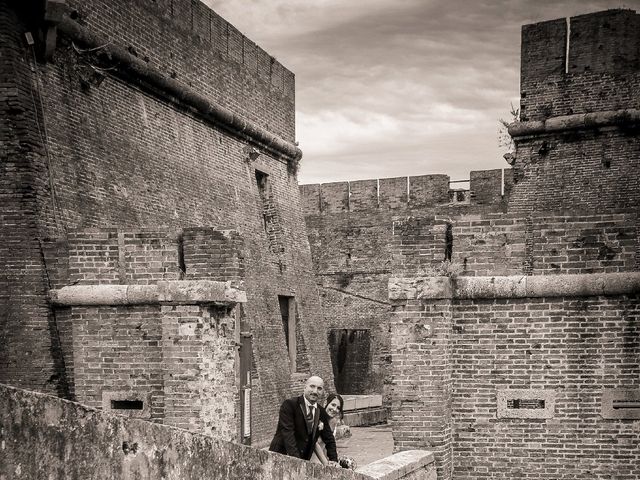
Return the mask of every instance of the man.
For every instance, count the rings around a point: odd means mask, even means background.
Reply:
[[[307,460],[311,458],[318,437],[322,437],[326,447],[328,459],[335,462],[337,461],[336,445],[333,433],[329,427],[329,417],[325,411],[316,403],[323,392],[324,382],[319,376],[311,376],[305,383],[303,395],[285,400],[280,407],[278,425],[273,439],[268,450]]]

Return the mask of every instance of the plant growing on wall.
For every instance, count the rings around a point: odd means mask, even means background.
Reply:
[[[498,119],[498,145],[500,149],[504,149],[505,153],[502,155],[511,166],[515,161],[515,144],[512,138],[508,132],[509,125],[520,121],[520,109],[511,102],[510,107],[509,116],[506,120],[502,118]]]

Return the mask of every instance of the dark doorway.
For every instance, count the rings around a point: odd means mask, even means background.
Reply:
[[[343,394],[360,395],[369,393],[367,388],[369,381],[371,358],[371,347],[370,331],[366,329],[331,329],[328,334],[328,338],[335,382],[337,392]]]

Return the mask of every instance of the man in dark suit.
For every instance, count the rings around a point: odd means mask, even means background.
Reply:
[[[318,437],[322,437],[326,447],[328,460],[337,461],[336,443],[329,424],[329,418],[326,412],[317,402],[323,391],[324,383],[320,377],[312,376],[305,383],[303,395],[285,400],[280,407],[278,425],[273,439],[268,450],[307,460],[311,458]]]

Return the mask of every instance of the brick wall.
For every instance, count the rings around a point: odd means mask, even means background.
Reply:
[[[638,107],[640,101],[635,93],[638,89],[640,58],[638,53],[640,16],[632,10],[610,10],[590,14],[522,26],[521,63],[521,120],[537,120],[563,115]],[[567,23],[569,23],[570,34],[567,63]]]
[[[492,478],[498,473],[506,478],[610,478],[633,479],[640,467],[639,444],[634,421],[602,419],[601,413],[603,389],[638,389],[640,351],[637,345],[639,306],[637,295],[610,297],[462,300],[449,307],[438,301],[411,300],[397,306],[392,318],[393,337],[394,399],[393,415],[395,448],[432,448],[438,460],[439,478],[473,479]],[[553,391],[555,408],[552,418],[498,418],[498,391],[512,389],[544,389]],[[452,468],[451,476],[446,476],[450,464]]]
[[[50,221],[37,222],[36,218],[41,214],[48,220],[53,218],[47,190],[45,150],[36,126],[42,121],[41,112],[37,106],[39,98],[31,75],[30,64],[33,60],[32,53],[23,43],[21,33],[28,28],[21,15],[8,1],[0,4],[0,48],[3,52],[0,58],[0,170],[0,195],[2,206],[0,213],[0,278],[0,381],[10,381],[15,385],[68,396],[68,388],[64,372],[64,365],[55,320],[50,314],[46,296],[48,285],[47,273],[42,262],[43,251],[39,240],[49,233]]]
[[[455,290],[456,278],[485,276],[488,282],[499,283],[501,276],[538,279],[559,274],[585,274],[593,276],[638,271],[638,219],[636,213],[579,215],[539,214],[523,218],[511,213],[451,217],[452,263],[443,271],[440,255],[446,240],[446,223],[434,216],[415,217],[395,224],[392,242],[392,274],[411,278],[418,290],[405,289],[403,295],[391,291],[392,417],[396,449],[433,448],[438,464],[439,478],[474,479],[495,477],[496,473],[507,478],[634,478],[640,466],[635,421],[603,418],[601,414],[605,389],[639,390],[640,352],[636,341],[640,311],[637,293],[575,296],[562,296],[561,287],[554,297],[497,297],[457,298],[453,292],[446,298],[429,297],[436,281],[449,282]],[[555,402],[551,417],[504,418],[498,408],[499,391],[543,391],[547,402]]]
[[[165,369],[164,377],[165,411],[164,423],[170,425],[228,440],[237,440],[239,433],[239,386],[237,381],[235,333],[236,327],[235,313],[222,307],[189,306],[161,306],[163,332],[162,339],[163,361]]]
[[[301,332],[309,361],[308,371],[322,375],[330,388],[333,382],[327,344],[312,339],[327,337],[319,322],[317,286],[309,274],[312,269],[295,172],[287,160],[252,146],[257,155],[248,155],[248,140],[200,117],[177,100],[147,86],[142,88],[135,75],[114,75],[108,62],[59,32],[54,58],[31,69],[28,62],[31,54],[21,35],[36,22],[35,11],[20,10],[19,1],[2,5],[7,25],[2,30],[3,61],[10,67],[3,88],[2,106],[9,115],[2,128],[11,148],[2,152],[3,158],[12,159],[0,189],[11,198],[13,207],[3,211],[2,259],[9,266],[16,259],[15,275],[6,269],[2,275],[2,322],[6,325],[1,354],[0,380],[38,390],[57,391],[66,396],[64,360],[70,351],[68,339],[57,337],[70,331],[64,310],[57,325],[44,296],[48,287],[38,239],[63,237],[64,232],[87,227],[112,228],[142,232],[145,227],[165,226],[175,231],[184,229],[185,238],[166,238],[140,253],[134,239],[107,233],[102,242],[108,248],[92,261],[95,272],[85,271],[83,282],[98,274],[102,283],[152,283],[160,278],[181,276],[183,256],[189,256],[189,227],[211,227],[221,230],[236,229],[243,238],[244,258],[230,254],[231,262],[215,273],[202,270],[218,268],[213,260],[188,267],[185,274],[233,279],[244,273],[249,299],[244,312],[247,329],[252,333],[255,370],[253,392],[255,409],[254,442],[267,442],[274,431],[278,405],[283,398],[298,393],[297,379],[290,373],[277,295],[295,296]],[[200,2],[176,0],[168,2],[91,2],[68,1],[69,15],[90,33],[131,54],[149,68],[222,107],[287,142],[294,142],[294,75]],[[270,206],[283,246],[274,253],[264,226],[262,203],[254,170],[269,174],[272,196]],[[128,269],[129,258],[143,255],[149,263],[147,269]],[[78,268],[71,251],[68,276],[75,282]],[[46,141],[49,162],[36,127],[36,114]],[[63,270],[52,254],[46,261],[56,273]],[[216,251],[214,239],[200,254]],[[103,68],[104,77],[96,74],[94,67]],[[55,203],[49,193],[54,185]]]
[[[604,388],[639,389],[640,351],[637,345],[639,312],[637,295],[618,297],[588,297],[578,298],[464,301],[456,305],[453,324],[452,359],[455,369],[453,376],[452,413],[456,435],[453,442],[455,478],[492,478],[497,471],[510,478],[526,475],[531,478],[635,478],[640,468],[640,442],[635,427],[638,421],[606,420],[601,417],[601,401]],[[496,392],[500,389],[552,389],[555,393],[555,413],[552,419],[496,419]]]
[[[372,212],[394,211],[401,215],[406,210],[417,210],[437,207],[447,212],[446,207],[454,203],[451,197],[450,179],[446,174],[427,175],[363,180],[356,181],[300,185],[300,191],[304,215],[310,215],[339,213],[348,211],[355,212]],[[469,188],[471,201],[466,203],[477,206],[473,211],[498,210],[506,206],[512,186],[512,174],[510,169],[470,171]]]
[[[521,122],[560,120],[566,116],[612,111],[622,111],[640,108],[640,99],[637,94],[640,84],[640,15],[631,10],[609,10],[596,13],[524,26],[522,30],[521,90]],[[516,160],[514,171],[516,183],[509,208],[513,211],[581,210],[586,211],[623,211],[636,206],[639,200],[638,175],[640,152],[637,121],[625,120],[624,115],[612,125],[600,126],[588,120],[582,129],[563,129],[516,136]]]
[[[445,234],[449,218],[475,212],[504,210],[505,199],[502,195],[503,172],[499,170],[471,172],[470,186],[474,199],[467,204],[450,204],[449,178],[445,175],[429,175],[313,185],[301,185],[300,191],[318,284],[320,288],[326,328],[325,339],[329,331],[368,330],[370,338],[370,350],[349,383],[355,390],[349,394],[384,393],[385,405],[390,406],[389,385],[390,353],[387,290],[387,286],[392,260],[399,261],[399,255],[411,262],[429,260],[428,268],[440,268],[445,258],[446,242]],[[423,231],[417,235],[431,235],[435,242],[422,242],[429,250],[416,255],[415,250],[419,242],[411,240],[405,234],[402,247],[392,254],[393,231],[412,229],[413,216],[428,213],[438,218],[438,232],[428,234]],[[505,170],[505,181],[509,182],[510,170]],[[454,255],[461,255],[457,246]],[[334,345],[335,354],[339,346]]]
[[[212,99],[290,141],[294,141],[294,75],[276,60],[203,3],[191,0],[163,0],[150,3],[142,0],[118,3],[101,0],[81,1],[71,0],[67,3],[75,18],[93,32],[105,35],[163,73],[176,79]]]
[[[390,242],[393,262],[392,268],[415,274],[438,274],[474,276],[537,274],[610,273],[639,269],[640,265],[637,258],[640,245],[637,232],[639,223],[637,213],[624,214],[564,215],[541,214],[523,218],[513,214],[465,215],[445,221],[435,216],[416,216],[406,220],[395,220],[394,225],[394,234]],[[447,223],[451,224],[451,236],[452,254],[450,265],[443,265]]]
[[[437,462],[438,479],[450,479],[453,459],[451,445],[453,432],[451,392],[455,387],[452,382],[455,369],[451,361],[452,311],[451,301],[444,299],[426,305],[419,302],[408,303],[402,307],[393,306],[390,321],[393,390],[391,414],[394,440],[394,451],[413,449],[423,449],[433,451]]]
[[[103,398],[110,392],[127,392],[126,399],[138,399],[143,401],[149,410],[149,419],[162,423],[165,413],[165,401],[161,343],[162,337],[162,319],[159,306],[146,306],[97,307],[72,307],[68,320],[72,326],[73,350],[73,373],[75,398],[81,403],[97,408],[103,408]]]
[[[637,130],[631,127],[629,130],[611,129],[604,131],[570,132],[531,137],[517,141],[517,162],[514,168],[518,179],[512,194],[509,209],[514,212],[559,210],[592,212],[597,211],[625,211],[634,210],[638,203],[639,182],[637,172],[640,168],[640,143]]]
[[[236,311],[227,306],[157,305],[102,306],[77,306],[58,308],[54,312],[61,330],[67,375],[73,396],[77,401],[93,407],[111,409],[110,401],[139,401],[144,406],[137,410],[123,407],[114,411],[230,440],[238,439],[239,413],[239,391],[236,368]],[[244,277],[238,263],[242,242],[237,232],[190,228],[183,231],[168,228],[137,231],[113,228],[101,229],[94,228],[68,232],[67,241],[52,243],[49,249],[68,261],[67,278],[61,278],[59,285],[152,285],[164,280],[179,280],[187,271],[186,280],[199,279],[241,282]],[[48,270],[62,277],[52,263]]]

